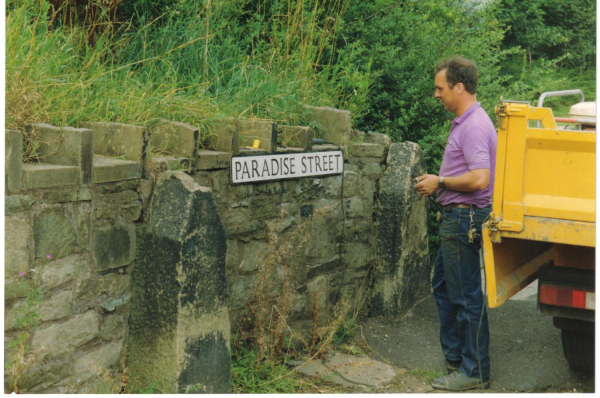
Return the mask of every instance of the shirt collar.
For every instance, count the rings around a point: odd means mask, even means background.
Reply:
[[[474,104],[465,111],[461,116],[456,118],[452,121],[452,125],[454,126],[455,125],[460,124],[463,122],[473,113],[479,108],[481,107],[481,106],[480,102],[477,102]]]

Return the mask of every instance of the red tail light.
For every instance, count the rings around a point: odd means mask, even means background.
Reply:
[[[595,310],[595,293],[591,291],[580,290],[572,288],[549,285],[541,285],[539,288],[539,299],[540,303],[544,304],[567,307],[586,309]]]

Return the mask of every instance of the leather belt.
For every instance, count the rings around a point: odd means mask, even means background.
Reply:
[[[445,211],[450,211],[454,208],[470,208],[470,205],[461,203],[455,204],[457,203],[451,203],[453,204],[444,205],[443,207]]]

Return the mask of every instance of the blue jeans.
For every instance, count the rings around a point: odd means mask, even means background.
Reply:
[[[440,319],[440,339],[443,352],[448,361],[462,361],[460,369],[466,376],[488,379],[490,371],[488,319],[484,304],[484,297],[482,291],[479,250],[481,246],[481,225],[490,213],[490,208],[479,209],[473,206],[473,220],[477,234],[472,244],[468,242],[468,232],[470,228],[470,209],[455,208],[450,211],[443,211],[441,216],[439,230],[441,245],[434,266],[432,285]]]

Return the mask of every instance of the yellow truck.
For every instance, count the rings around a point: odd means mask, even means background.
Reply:
[[[497,308],[521,289],[538,279],[538,307],[540,311],[553,317],[554,326],[560,329],[564,354],[571,368],[581,370],[594,369],[595,254],[596,135],[595,130],[595,103],[584,103],[581,90],[571,91],[546,93],[541,97],[537,107],[518,101],[501,101],[496,110],[498,121],[498,139],[494,197],[490,217],[482,229],[484,265],[489,308]],[[580,102],[572,107],[568,118],[555,118],[551,109],[541,106],[547,96],[580,94]]]

